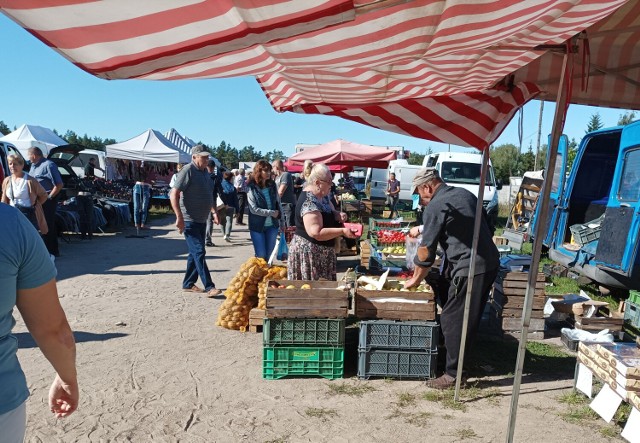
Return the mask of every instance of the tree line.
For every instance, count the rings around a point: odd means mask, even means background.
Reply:
[[[522,176],[524,172],[536,170],[543,168],[546,160],[547,144],[542,144],[536,154],[531,143],[524,154],[515,144],[508,143],[490,147],[490,155],[496,177],[504,183],[509,183],[509,177],[516,176]],[[284,151],[276,149],[263,153],[251,145],[238,149],[223,140],[216,146],[207,144],[202,141],[198,142],[207,148],[211,154],[223,164],[232,168],[242,162],[254,162],[263,158],[270,162],[276,159],[286,159]],[[86,135],[80,136],[70,129],[61,135],[55,130],[53,131],[72,144],[79,144],[91,149],[105,151],[107,145],[116,143],[116,139],[95,137]],[[591,116],[584,134],[600,129],[604,126],[599,113],[596,113]],[[577,154],[578,142],[573,138],[569,143],[567,160],[568,170],[569,170]],[[626,125],[637,119],[634,110],[619,116],[618,125]],[[421,165],[425,155],[412,152],[408,159],[408,164]],[[4,136],[12,131],[4,122],[0,120],[0,131]],[[432,153],[431,147],[426,154]]]

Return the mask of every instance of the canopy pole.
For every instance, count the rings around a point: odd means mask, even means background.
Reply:
[[[467,338],[468,320],[470,308],[471,297],[474,281],[478,242],[479,242],[479,235],[482,219],[484,188],[485,190],[489,155],[489,146],[483,150],[481,171],[480,178],[480,184],[478,192],[473,235],[470,264],[467,285],[460,346],[454,397],[454,401],[459,401],[459,396],[461,384]]]
[[[557,97],[549,151],[546,161],[546,173],[542,188],[542,192],[537,204],[540,210],[536,223],[534,235],[535,235],[532,254],[532,258],[527,281],[523,311],[522,322],[510,408],[508,429],[506,441],[512,443],[513,441],[522,374],[532,307],[542,245],[545,235],[549,213],[549,207],[548,203],[555,172],[556,160],[559,142],[563,129],[569,92],[571,72],[573,64],[573,50],[568,50],[564,55],[562,68]],[[562,181],[565,177],[558,177]]]

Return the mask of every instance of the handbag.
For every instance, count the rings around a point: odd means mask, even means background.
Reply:
[[[282,261],[286,261],[288,258],[288,246],[286,242],[286,239],[285,232],[281,231],[280,236],[277,255],[277,259]]]

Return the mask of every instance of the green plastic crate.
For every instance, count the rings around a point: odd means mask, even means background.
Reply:
[[[632,326],[636,328],[640,329],[640,305],[632,302],[627,301],[625,307],[624,320]]]
[[[640,291],[631,290],[629,294],[628,301],[637,305],[640,305]]]
[[[318,346],[343,346],[345,335],[345,319],[316,319],[294,318],[275,318],[273,319],[265,318],[263,324],[263,342],[265,346],[295,345]]]
[[[328,379],[333,379],[342,378],[344,373],[344,347],[271,347],[265,346],[263,349],[263,379],[278,379],[289,376],[319,376]]]

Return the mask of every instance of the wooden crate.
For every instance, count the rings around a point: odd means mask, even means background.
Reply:
[[[355,316],[360,319],[403,320],[410,320],[431,321],[435,320],[436,310],[436,306],[433,292],[380,291],[371,290],[373,291],[357,290],[355,300]]]
[[[518,317],[503,317],[502,322],[504,331],[520,331],[522,323],[521,315]],[[544,318],[530,318],[529,331],[544,331],[545,323]]]
[[[624,318],[615,316],[613,317],[590,317],[576,316],[575,328],[590,331],[600,331],[604,329],[608,329],[614,332],[621,331],[624,323]]]
[[[254,333],[262,331],[262,327],[265,316],[265,310],[256,308],[253,308],[249,313],[249,331]]]
[[[341,282],[331,281],[276,281],[279,286],[294,286],[293,289],[273,288],[271,282],[267,283],[266,302],[266,318],[346,318],[348,314],[348,290]],[[311,289],[300,289],[304,285],[308,285]],[[339,285],[345,289],[338,289]]]

